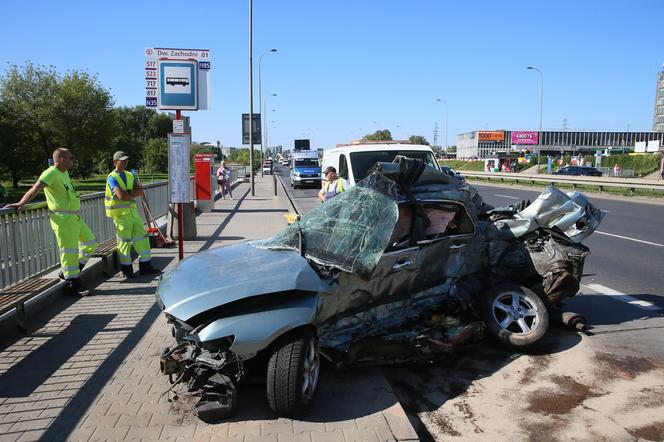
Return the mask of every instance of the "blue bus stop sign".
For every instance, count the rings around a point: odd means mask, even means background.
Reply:
[[[198,110],[198,83],[197,78],[198,68],[198,64],[196,60],[159,60],[158,75],[159,87],[158,100],[159,98],[158,108],[162,110]]]

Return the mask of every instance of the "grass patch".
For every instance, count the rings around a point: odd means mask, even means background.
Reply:
[[[82,195],[92,193],[105,191],[107,175],[95,175],[85,179],[72,178],[72,183],[77,191]],[[10,181],[1,182],[8,194],[6,203],[18,202],[22,197],[34,184],[38,176],[27,179],[21,180],[18,188],[13,188]],[[140,174],[141,183],[148,184],[160,181],[164,181],[168,179],[168,173],[158,173],[150,174]],[[45,197],[44,192],[40,192],[31,202],[38,202],[45,201]]]

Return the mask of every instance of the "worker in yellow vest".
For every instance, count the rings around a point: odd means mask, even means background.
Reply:
[[[131,253],[132,244],[139,257],[139,270],[142,275],[155,274],[161,272],[151,265],[151,253],[149,241],[143,221],[137,211],[137,205],[135,199],[143,195],[143,191],[136,177],[126,169],[129,157],[122,151],[116,151],[113,156],[115,169],[108,175],[105,194],[105,203],[106,215],[112,218],[116,228],[117,248],[122,272],[126,278],[135,278],[132,264]]]
[[[22,198],[18,203],[6,205],[6,208],[15,208],[19,211],[37,195],[42,189],[45,193],[49,212],[50,223],[55,235],[59,250],[62,271],[58,275],[64,279],[71,294],[78,296],[87,296],[91,291],[83,289],[79,276],[82,269],[96,249],[98,244],[94,235],[81,217],[80,199],[71,182],[68,172],[74,165],[74,157],[68,149],[59,148],[54,151],[52,156],[54,165],[45,170],[34,185]]]
[[[330,200],[339,194],[347,190],[350,186],[346,180],[337,176],[336,170],[333,166],[329,166],[324,170],[323,174],[325,178],[321,189],[318,194],[319,199],[323,202]]]

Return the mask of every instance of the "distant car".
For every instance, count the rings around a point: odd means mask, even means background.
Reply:
[[[271,160],[267,160],[263,163],[262,170],[264,174],[272,174],[272,169],[273,165]]]
[[[559,175],[585,176],[591,176],[600,177],[602,176],[602,172],[594,167],[580,166],[566,166],[561,169],[553,173]]]
[[[440,168],[443,173],[456,178],[460,180],[461,181],[465,181],[465,176],[448,166],[440,166]]]

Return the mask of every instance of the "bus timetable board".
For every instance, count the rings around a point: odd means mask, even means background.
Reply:
[[[197,89],[197,110],[208,110],[210,101],[210,85],[211,55],[209,49],[189,49],[167,48],[146,48],[144,52],[145,54],[145,99],[146,107],[151,108],[157,108],[159,104],[160,89],[159,72],[159,60],[163,60],[167,59],[171,61],[180,60],[196,61],[197,65],[197,70],[196,75],[198,84]],[[168,87],[185,86],[185,76],[172,76],[176,79],[167,83]],[[190,109],[180,108],[184,110],[194,110]],[[175,109],[173,106],[168,109]]]
[[[190,180],[189,176],[190,164],[190,134],[186,133],[182,134],[168,133],[168,143],[169,153],[168,158],[169,180],[169,203],[190,203]]]

